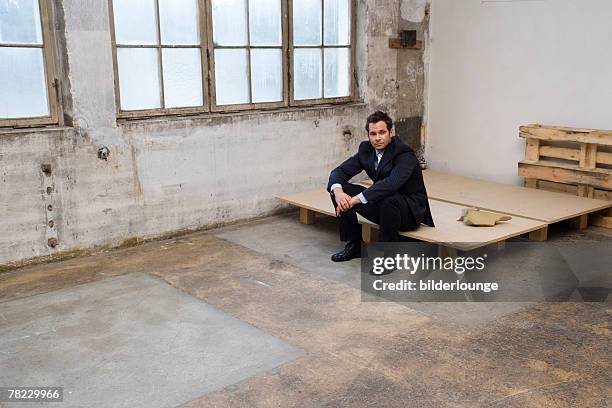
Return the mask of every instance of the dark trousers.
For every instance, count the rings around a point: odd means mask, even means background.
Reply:
[[[399,241],[399,232],[413,230],[419,226],[416,222],[414,217],[404,198],[398,194],[394,194],[375,203],[358,204],[349,210],[341,213],[339,218],[340,236],[341,241],[356,241],[362,239],[362,234],[361,227],[358,222],[357,213],[370,221],[379,225],[379,240],[383,242],[394,242]],[[366,187],[345,182],[342,186],[344,192],[350,196],[355,196],[362,192]],[[337,205],[333,193],[330,195],[335,209]]]

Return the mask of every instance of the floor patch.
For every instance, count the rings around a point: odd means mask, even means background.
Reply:
[[[22,299],[1,303],[3,317],[0,324],[0,386],[64,386],[63,407],[174,407],[214,390],[233,384],[302,356],[302,351],[187,294],[158,279],[142,273],[127,275]],[[20,408],[30,404],[14,403]]]

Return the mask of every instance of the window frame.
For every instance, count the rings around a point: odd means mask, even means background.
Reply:
[[[322,98],[298,100],[294,99],[293,73],[294,65],[294,52],[295,48],[293,40],[293,30],[292,21],[294,0],[287,0],[289,4],[290,25],[289,30],[289,48],[290,76],[289,80],[290,84],[290,106],[313,106],[329,104],[343,104],[353,102],[356,94],[355,46],[356,34],[356,0],[349,0],[350,34],[349,46],[325,46],[324,30],[325,22],[324,18],[325,0],[321,0],[321,6],[322,10],[321,19],[321,46],[299,46],[296,48],[304,48],[321,49],[322,57],[321,63],[322,87]],[[324,53],[325,48],[349,48],[349,95],[344,97],[324,98],[325,80],[325,76]]]
[[[278,49],[278,46],[251,46],[250,41],[250,23],[249,0],[246,0],[247,38],[248,45],[244,46],[215,46],[213,41],[212,0],[207,0],[207,14],[209,26],[208,34],[210,74],[210,100],[212,112],[243,111],[261,109],[281,108],[288,107],[288,99],[289,85],[287,80],[288,74],[287,52],[288,48],[287,44],[288,26],[288,17],[286,1],[281,0],[281,38],[282,88],[283,101],[273,102],[268,102],[222,105],[217,105],[216,100],[216,89],[215,66],[214,49],[246,49],[248,53],[247,63],[249,92],[249,99],[252,99],[251,66],[251,49]]]
[[[293,33],[292,18],[294,0],[280,0],[281,8],[282,46],[251,46],[249,29],[247,30],[248,46],[215,46],[213,40],[213,31],[212,0],[198,0],[201,58],[203,95],[205,104],[201,107],[173,108],[160,108],[137,110],[121,110],[121,104],[117,57],[117,48],[159,48],[160,80],[160,93],[163,94],[163,65],[161,48],[194,48],[190,46],[161,46],[159,11],[159,0],[154,0],[156,9],[158,45],[116,45],[113,0],[108,0],[112,49],[115,95],[117,118],[128,119],[164,116],[184,116],[211,113],[238,112],[298,107],[314,107],[322,105],[339,105],[355,102],[357,86],[355,62],[356,24],[356,0],[349,0],[350,32],[350,41],[348,46],[325,46],[322,34],[322,45],[311,47],[321,49],[323,54],[325,48],[349,48],[349,95],[344,97],[294,100],[293,71]],[[224,105],[217,105],[216,100],[215,68],[214,49],[244,49],[248,51],[247,67],[248,71],[249,97],[252,91],[251,80],[251,66],[250,49],[281,48],[282,56],[282,89],[283,100],[278,102],[267,102]],[[324,56],[322,59],[322,81],[324,81]],[[324,26],[324,14],[322,14],[321,29],[323,34]],[[247,1],[247,24],[249,24],[249,10]],[[322,13],[324,12],[324,0],[321,0]],[[163,104],[163,96],[159,95]]]
[[[43,50],[43,58],[49,115],[33,117],[5,118],[0,118],[0,128],[11,127],[15,128],[20,127],[32,127],[46,125],[59,125],[61,107],[59,103],[59,81],[57,77],[56,54],[56,50],[55,37],[52,24],[50,6],[47,0],[37,0],[39,8],[42,40],[42,45],[22,44],[1,44],[0,47],[5,48],[39,48]]]
[[[198,46],[188,45],[162,45],[161,40],[161,33],[159,0],[153,0],[155,4],[156,32],[158,44],[152,45],[118,45],[116,40],[114,16],[113,0],[108,0],[112,49],[115,96],[116,110],[118,118],[131,118],[157,116],[180,115],[191,115],[210,112],[210,108],[208,75],[209,71],[208,64],[208,54],[207,37],[208,22],[205,17],[204,6],[205,0],[197,0],[198,6],[198,23],[200,41]],[[204,105],[196,107],[164,108],[159,108],[132,110],[122,110],[121,105],[119,76],[117,54],[117,48],[133,48],[158,49],[158,55],[160,98],[161,105],[165,106],[162,49],[200,48],[201,60],[202,88]]]

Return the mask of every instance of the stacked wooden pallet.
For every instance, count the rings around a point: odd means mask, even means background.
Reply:
[[[537,125],[520,126],[520,137],[526,138],[525,160],[520,162],[518,166],[518,172],[519,176],[525,177],[525,183],[527,187],[563,192],[590,198],[612,201],[612,131]],[[596,225],[612,228],[612,213],[608,210],[603,213],[591,215],[591,222]]]

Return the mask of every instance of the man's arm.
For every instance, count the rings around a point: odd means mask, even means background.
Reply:
[[[362,192],[363,196],[366,198],[367,202],[376,202],[386,197],[396,193],[408,180],[417,166],[419,165],[414,155],[408,152],[400,154],[396,157],[394,166],[389,176],[382,180],[375,182],[373,185]]]
[[[358,158],[358,154],[355,154],[346,160],[331,172],[328,183],[327,189],[334,197],[338,206],[336,210],[337,217],[341,211],[345,211],[351,208],[361,201],[356,197],[351,197],[345,193],[342,188],[342,184],[346,182],[364,170]]]
[[[338,187],[337,184],[341,185],[349,180],[356,175],[363,171],[363,168],[358,158],[358,154],[355,154],[347,159],[331,172],[330,175],[327,187],[327,190],[331,193],[334,189]]]

